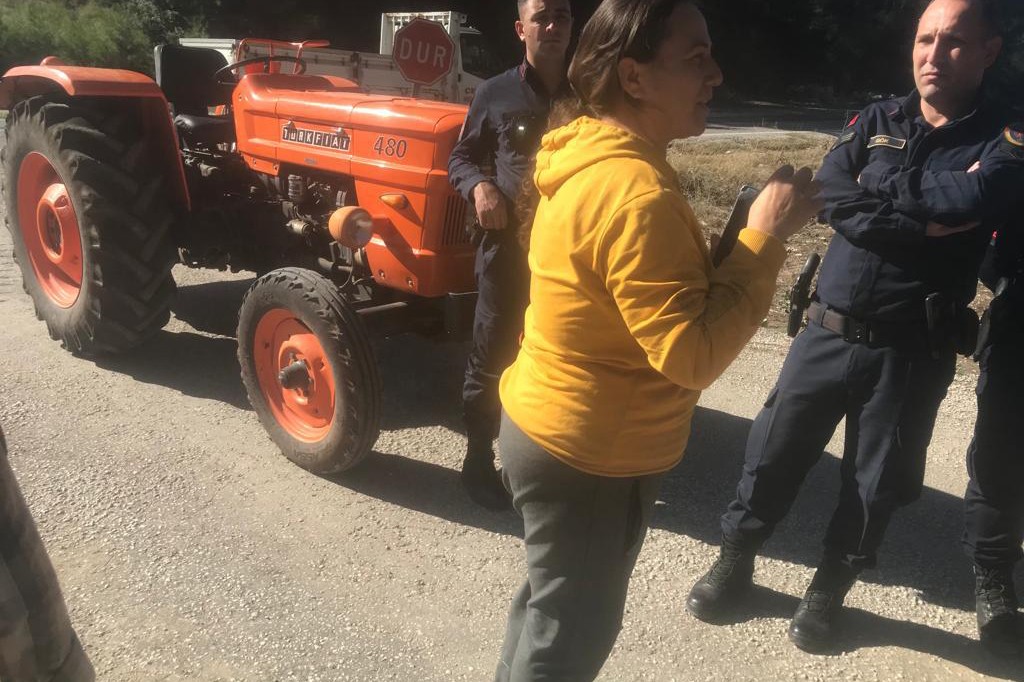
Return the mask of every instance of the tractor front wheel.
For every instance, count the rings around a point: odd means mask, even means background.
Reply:
[[[317,474],[337,473],[356,465],[369,453],[379,434],[381,406],[381,384],[370,339],[361,318],[344,299],[330,280],[311,271],[297,268],[281,268],[258,278],[248,291],[241,306],[237,338],[241,373],[250,401],[264,427],[284,454],[299,466]]]

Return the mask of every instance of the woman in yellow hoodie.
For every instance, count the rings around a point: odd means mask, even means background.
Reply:
[[[500,439],[504,481],[524,522],[528,569],[525,583],[513,599],[496,680],[592,680],[604,664],[620,629],[629,578],[647,530],[662,476],[682,458],[697,398],[739,354],[767,312],[785,252],[782,242],[806,223],[819,206],[809,169],[780,168],[762,191],[730,256],[715,269],[699,226],[665,157],[669,141],[703,133],[712,91],[722,81],[702,14],[688,0],[604,0],[584,29],[568,75],[583,115],[546,135],[537,157],[534,179],[539,195],[529,243],[531,287],[522,345],[515,363],[502,375],[500,394],[504,410]]]

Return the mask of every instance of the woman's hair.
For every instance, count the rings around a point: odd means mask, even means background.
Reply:
[[[568,78],[576,97],[589,113],[602,116],[621,100],[631,101],[628,95],[623,92],[618,73],[618,63],[625,58],[631,58],[641,63],[651,62],[668,36],[670,16],[678,5],[689,4],[692,0],[604,0],[584,27],[574,56],[568,70]]]
[[[634,105],[632,98],[622,90],[617,67],[622,59],[631,58],[641,63],[652,62],[668,35],[670,18],[677,5],[694,4],[694,0],[604,0],[583,28],[575,53],[568,70],[568,80],[573,94],[554,103],[548,119],[547,131],[558,128],[584,115],[599,116],[608,114],[621,100]],[[524,178],[520,193],[516,201],[516,212],[520,224],[519,238],[524,247],[528,247],[529,237],[539,197],[531,169]]]

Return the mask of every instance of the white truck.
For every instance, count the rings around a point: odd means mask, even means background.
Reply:
[[[327,47],[325,41],[308,41],[300,43],[263,39],[182,38],[179,43],[185,46],[213,48],[223,53],[230,63],[244,59],[272,55],[301,56],[308,66],[305,73],[338,76],[357,82],[367,93],[406,96],[452,102],[469,103],[476,89],[484,80],[500,72],[503,67],[487,46],[481,32],[467,24],[466,14],[450,11],[432,12],[395,12],[381,14],[380,53],[368,53]],[[428,86],[411,83],[400,72],[392,56],[395,33],[415,18],[421,18],[441,23],[457,47],[452,70],[437,82]],[[271,67],[287,73],[291,66],[287,63],[273,62]]]

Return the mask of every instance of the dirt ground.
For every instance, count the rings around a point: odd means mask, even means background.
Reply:
[[[21,290],[8,235],[0,231],[0,421],[8,436],[11,459],[64,586],[71,616],[102,682],[328,680],[444,682],[489,679],[495,664],[510,596],[525,574],[520,521],[514,514],[482,511],[466,499],[457,481],[464,440],[460,430],[458,396],[466,348],[399,336],[376,347],[385,389],[384,430],[369,460],[342,476],[313,477],[282,458],[249,408],[238,375],[234,329],[238,305],[250,278],[177,269],[179,294],[171,323],[143,348],[123,356],[90,361],[72,357],[49,339]],[[818,559],[822,534],[836,499],[842,426],[807,481],[790,515],[757,564],[755,596],[733,625],[709,627],[683,612],[685,594],[718,552],[717,518],[733,493],[749,424],[774,381],[789,342],[774,326],[764,328],[720,381],[703,395],[686,457],[666,480],[646,544],[635,571],[623,633],[600,679],[610,681],[757,680],[1024,680],[1024,665],[991,659],[975,640],[970,565],[958,547],[965,473],[962,461],[974,418],[974,376],[969,366],[956,377],[936,426],[922,499],[896,516],[877,567],[849,595],[842,647],[830,656],[809,656],[798,651],[785,639],[786,626]]]

